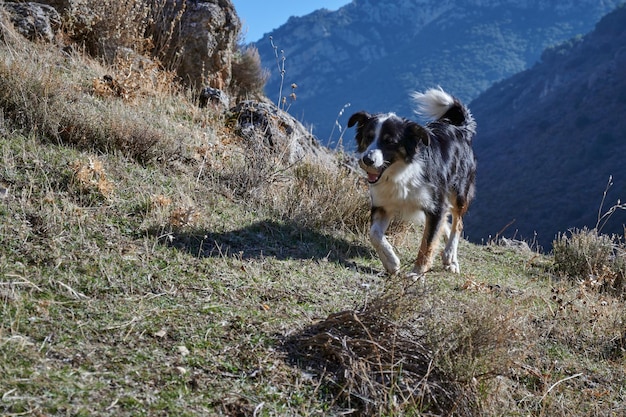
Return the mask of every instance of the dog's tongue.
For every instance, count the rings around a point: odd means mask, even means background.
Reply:
[[[375,183],[378,179],[379,177],[379,173],[373,173],[369,172],[367,173],[368,177],[368,181],[371,183]]]

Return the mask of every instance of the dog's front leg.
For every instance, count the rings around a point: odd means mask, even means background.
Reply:
[[[391,216],[383,209],[379,207],[373,207],[371,211],[371,216],[370,239],[387,272],[392,275],[396,274],[400,268],[400,262],[391,245],[385,237],[385,233],[391,221]]]
[[[462,234],[463,226],[462,214],[457,210],[453,210],[452,215],[453,219],[452,224],[452,231],[442,255],[443,262],[445,269],[455,273],[460,273],[460,269],[457,252],[458,252],[458,246],[461,234]]]
[[[438,244],[441,233],[445,229],[444,224],[446,220],[445,216],[439,213],[429,214],[426,214],[423,236],[417,258],[413,269],[413,273],[421,275],[431,269],[433,260],[434,253],[437,249]]]

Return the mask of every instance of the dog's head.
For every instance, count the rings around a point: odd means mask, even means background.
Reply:
[[[348,127],[356,126],[356,134],[357,150],[360,154],[359,159],[359,165],[367,172],[369,184],[375,184],[381,179],[386,169],[396,163],[403,163],[407,164],[413,160],[421,147],[430,145],[428,132],[420,125],[407,119],[401,118],[392,113],[388,114],[378,114],[372,115],[366,112],[362,111],[352,115],[348,122]]]

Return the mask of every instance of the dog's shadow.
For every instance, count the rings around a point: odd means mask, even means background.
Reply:
[[[238,229],[221,232],[215,232],[199,229],[174,230],[165,234],[162,230],[152,229],[147,232],[156,237],[160,243],[198,257],[237,257],[241,259],[257,259],[270,257],[280,260],[305,259],[317,259],[331,261],[348,267],[367,270],[350,259],[358,257],[364,257],[368,258],[373,256],[371,248],[326,234],[294,223],[265,220],[253,223]]]

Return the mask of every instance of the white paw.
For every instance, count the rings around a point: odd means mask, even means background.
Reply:
[[[400,268],[400,262],[398,258],[394,256],[393,257],[387,258],[386,259],[381,257],[381,261],[383,262],[383,265],[388,274],[393,275],[397,274],[399,272]]]
[[[410,280],[417,283],[425,283],[425,274],[416,272],[412,272],[408,273],[405,275],[405,279]]]
[[[416,264],[412,270],[411,274],[423,275],[431,268],[425,265],[418,265]]]
[[[385,268],[388,274],[392,276],[396,275],[399,271],[400,269],[399,265],[397,266],[385,266]]]
[[[446,271],[449,271],[453,273],[459,274],[460,272],[460,267],[458,263],[459,262],[452,262],[444,266]]]

